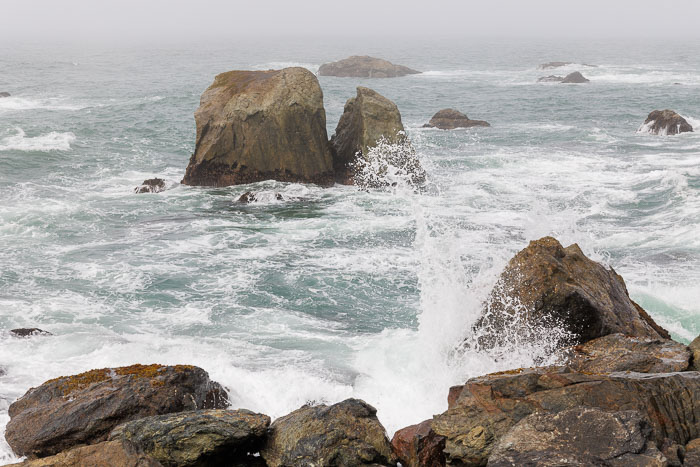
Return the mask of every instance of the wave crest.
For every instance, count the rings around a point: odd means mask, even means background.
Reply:
[[[26,137],[26,133],[20,128],[16,128],[16,135],[6,137],[0,140],[0,151],[7,151],[11,150],[24,151],[37,151],[41,152],[58,151],[67,151],[71,149],[71,144],[76,140],[76,136],[71,132],[52,132],[34,137]]]

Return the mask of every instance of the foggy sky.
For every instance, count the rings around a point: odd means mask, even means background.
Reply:
[[[666,37],[671,38],[700,37],[700,0],[680,0],[664,3],[657,0],[461,0],[350,0],[139,0],[0,0],[0,40],[32,41],[103,39],[195,40],[201,38],[252,36],[386,36],[423,37],[435,36],[546,37]]]

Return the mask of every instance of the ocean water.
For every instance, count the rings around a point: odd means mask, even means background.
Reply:
[[[687,343],[700,333],[700,132],[670,138],[637,132],[650,110],[672,108],[700,128],[700,45],[631,41],[393,40],[301,39],[129,46],[0,44],[0,89],[13,95],[0,100],[0,367],[0,434],[5,428],[9,403],[46,379],[96,368],[136,363],[191,364],[201,366],[228,389],[233,404],[279,417],[308,402],[334,402],[356,396],[374,405],[389,433],[445,410],[448,387],[476,375],[530,364],[547,355],[547,340],[519,344],[506,358],[454,350],[479,314],[480,306],[506,262],[531,240],[552,234],[566,245],[577,242],[587,255],[612,267],[625,278],[631,296],[677,339]],[[428,174],[430,189],[418,194],[400,183],[388,192],[271,182],[226,188],[198,188],[179,185],[195,143],[194,113],[201,94],[217,73],[233,69],[266,69],[301,65],[316,72],[320,64],[353,54],[374,54],[425,72],[419,75],[387,80],[321,77],[330,137],[346,102],[359,84],[371,87],[398,103],[409,135]],[[472,118],[490,121],[493,127],[450,131],[420,128],[438,109],[454,106]],[[536,84],[537,77],[579,70],[592,81],[586,85]],[[168,191],[153,195],[134,195],[133,188],[154,175],[167,179]],[[598,68],[570,67],[537,71],[537,64],[554,60],[594,63]],[[55,334],[25,339],[9,337],[10,328],[39,327]],[[258,203],[240,206],[236,199],[248,189],[263,193]],[[16,460],[4,440],[0,440],[0,465]]]

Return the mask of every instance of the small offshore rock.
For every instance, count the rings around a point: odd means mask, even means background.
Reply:
[[[598,338],[581,345],[570,348],[565,351],[567,365],[575,371],[583,373],[608,373],[620,371],[632,371],[646,373],[665,373],[683,371],[688,370],[691,353],[690,349],[684,345],[669,339],[654,339],[646,337],[632,337],[617,333]]]
[[[544,63],[538,66],[539,69],[546,69],[557,68],[567,66],[573,64],[572,62],[554,61],[550,62]]]
[[[10,97],[11,96],[10,93],[6,92],[0,92],[0,98]]]
[[[31,390],[8,407],[11,420],[7,423],[5,436],[8,443],[17,454],[30,457],[45,457],[82,444],[94,444],[105,440],[111,430],[121,423],[148,416],[208,408],[225,408],[228,403],[226,393],[220,385],[210,380],[207,372],[197,367],[188,365],[166,366],[154,364],[92,370],[78,375],[54,378]]]
[[[403,467],[440,467],[445,466],[445,457],[443,451],[445,444],[445,438],[436,434],[432,429],[431,424],[431,420],[427,420],[422,423],[410,426],[397,431],[391,441],[392,449],[395,456]]]
[[[561,82],[563,84],[574,84],[587,83],[591,81],[584,77],[580,72],[576,71],[565,76]]]
[[[247,204],[259,201],[257,194],[251,191],[246,192],[237,199],[239,203]],[[277,201],[281,201],[284,200],[283,196],[279,193],[275,193],[274,196]]]
[[[550,75],[545,77],[541,77],[536,81],[539,82],[554,82],[561,83],[564,79],[564,77],[560,76],[552,75]]]
[[[73,448],[52,456],[39,459],[29,460],[11,465],[25,467],[96,467],[100,466],[119,467],[162,467],[161,463],[143,453],[138,447],[127,441],[107,441],[91,445]]]
[[[655,466],[662,467],[666,465],[666,459],[651,439],[652,430],[640,412],[636,411],[607,412],[597,408],[577,407],[554,414],[536,413],[523,419],[497,442],[488,460],[488,467],[500,467],[534,465],[545,467],[552,467],[565,465],[646,466]]]
[[[245,410],[197,410],[143,418],[120,425],[111,432],[109,440],[128,440],[142,449],[146,454],[159,461],[165,466],[183,466],[210,465],[219,462],[229,465],[239,463],[243,465],[253,460],[249,454],[258,452],[266,435],[270,422],[270,417]]]
[[[693,127],[681,116],[672,110],[667,109],[665,110],[655,110],[650,113],[639,131],[646,131],[653,134],[666,135],[674,135],[686,132],[694,132]]]
[[[422,72],[400,65],[396,65],[386,60],[381,59],[368,56],[352,56],[345,59],[321,65],[318,72],[319,76],[352,77],[381,78],[386,78],[399,77],[411,74],[418,74]]]
[[[54,334],[47,331],[37,328],[18,328],[10,330],[10,332],[13,336],[18,337],[44,336],[49,336]]]
[[[487,122],[478,120],[471,120],[464,114],[454,109],[443,109],[436,113],[427,124],[423,125],[423,127],[434,127],[445,130],[460,128],[468,128],[477,126],[482,127],[488,127],[491,125]]]
[[[164,179],[156,178],[148,179],[143,182],[141,186],[134,189],[135,193],[158,193],[164,191],[166,186]]]
[[[376,409],[361,400],[349,399],[333,405],[305,406],[277,420],[271,425],[266,445],[260,453],[270,467],[293,466],[355,466],[376,464],[385,465],[395,465],[391,447],[385,431],[376,416]]]

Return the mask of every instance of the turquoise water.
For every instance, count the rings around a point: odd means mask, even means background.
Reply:
[[[7,406],[29,388],[53,377],[99,367],[141,363],[191,363],[202,367],[229,389],[234,405],[280,416],[309,401],[334,402],[354,395],[374,404],[389,432],[445,410],[447,388],[477,374],[530,364],[546,347],[543,342],[525,345],[505,361],[479,354],[455,355],[452,349],[467,334],[483,300],[507,260],[530,240],[552,234],[565,244],[577,242],[588,255],[611,266],[624,277],[632,296],[678,339],[687,342],[700,333],[700,132],[668,138],[636,132],[652,109],[672,108],[700,127],[700,48],[643,43],[464,40],[445,44],[407,40],[349,41],[310,40],[274,41],[140,47],[0,45],[0,89],[13,95],[0,101],[0,362],[8,373],[0,378],[0,431],[7,421]],[[349,186],[328,188],[271,182],[215,190],[178,185],[195,144],[194,112],[201,94],[217,73],[232,69],[263,69],[302,65],[316,72],[321,63],[358,53],[376,55],[426,72],[420,75],[384,80],[321,77],[330,135],[356,85],[369,86],[395,101],[430,180],[431,188],[421,195],[400,187],[388,192],[365,192]],[[438,109],[452,106],[493,127],[445,132],[421,127]],[[578,70],[593,81],[587,85],[535,84],[537,77]],[[154,175],[167,179],[168,191],[155,195],[134,195],[133,188]],[[555,59],[596,64],[600,67],[537,71],[537,64]],[[8,337],[9,328],[34,326],[51,331],[55,336],[18,339]],[[237,205],[236,198],[249,189],[262,192],[260,203]],[[0,442],[0,462],[13,461],[8,447]]]

